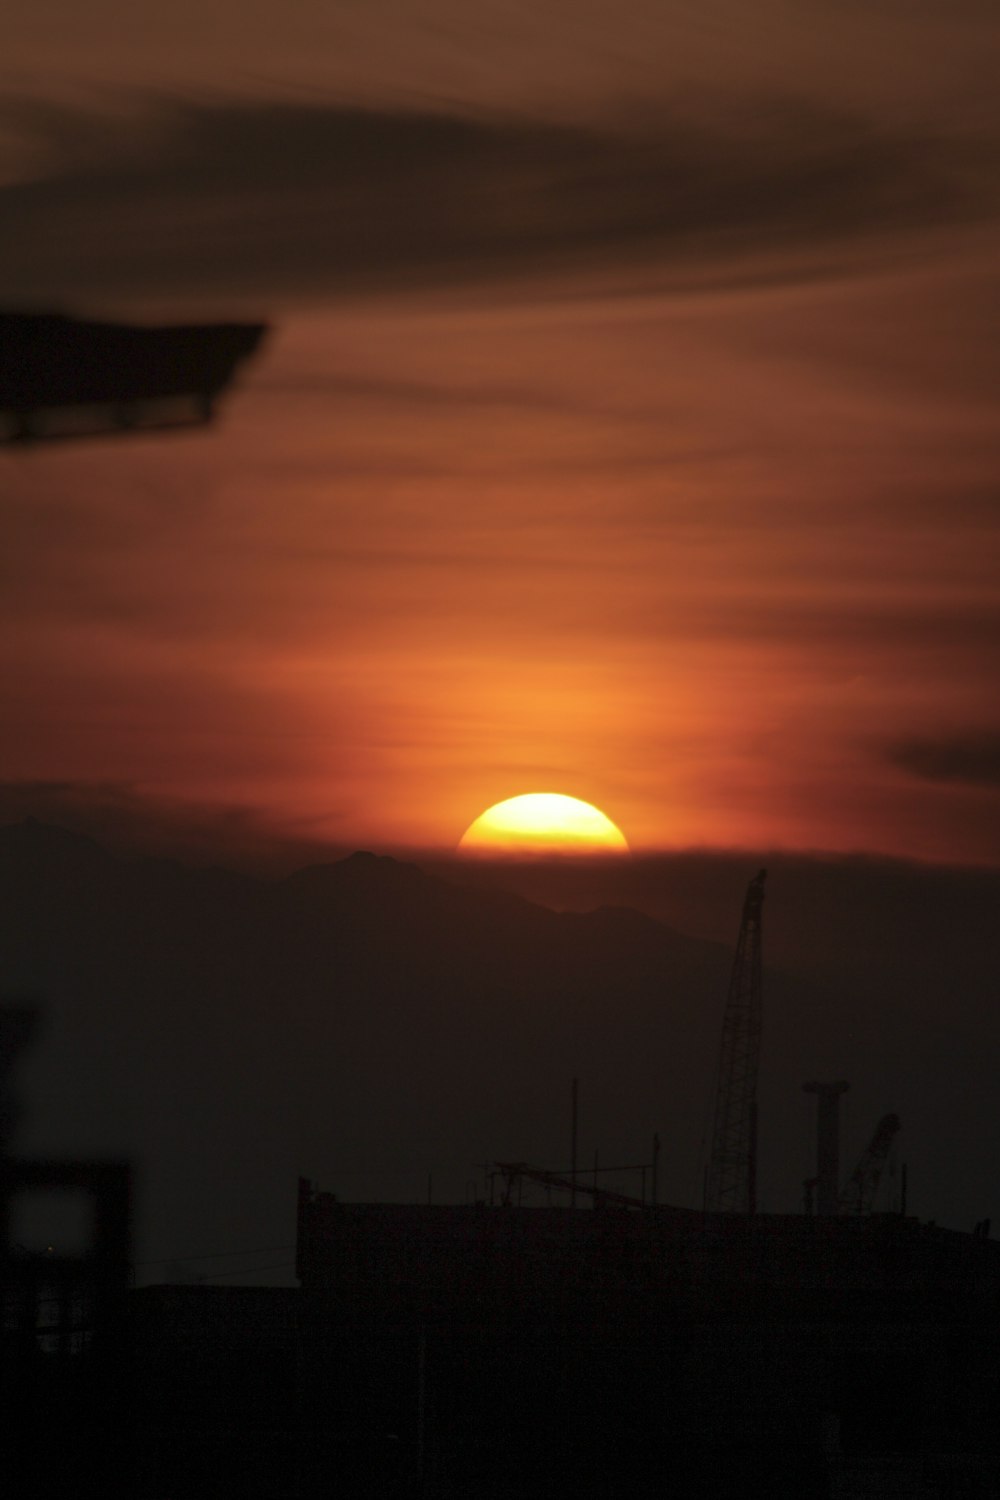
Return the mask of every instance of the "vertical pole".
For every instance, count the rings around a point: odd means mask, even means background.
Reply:
[[[757,1204],[757,1102],[755,1097],[750,1101],[749,1123],[748,1199],[747,1210],[750,1215],[755,1215]]]
[[[418,1347],[417,1412],[416,1471],[418,1482],[423,1480],[425,1461],[426,1413],[426,1354],[427,1332],[426,1321],[421,1324]]]
[[[839,1211],[839,1115],[840,1097],[849,1087],[846,1081],[828,1082],[810,1082],[803,1085],[804,1091],[817,1094],[817,1208],[820,1216],[835,1216]]]
[[[578,1136],[578,1080],[575,1076],[572,1080],[571,1099],[571,1207],[576,1208],[576,1183]]]
[[[64,1360],[69,1358],[72,1351],[73,1301],[70,1281],[68,1276],[64,1275],[59,1286],[57,1315],[58,1319],[57,1350],[59,1357]]]

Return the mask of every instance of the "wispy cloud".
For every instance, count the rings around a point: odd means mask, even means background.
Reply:
[[[993,730],[981,730],[958,735],[900,740],[890,747],[889,756],[892,763],[926,781],[962,783],[972,786],[1000,788],[1000,732]]]
[[[199,104],[177,101],[141,110],[127,126],[49,106],[21,106],[16,122],[22,136],[31,126],[34,176],[0,192],[8,231],[0,265],[10,295],[248,295],[266,298],[495,278],[571,265],[653,259],[677,266],[711,263],[733,267],[742,254],[776,251],[795,262],[865,236],[902,232],[996,213],[997,197],[982,148],[930,132],[881,127],[872,120],[790,100],[712,121],[678,112],[627,132],[518,118],[283,103]]]
[[[146,98],[116,112],[22,106],[13,133],[26,154],[0,198],[8,233],[0,252],[4,297],[169,318],[250,304],[277,328],[216,427],[198,436],[4,455],[4,774],[85,783],[121,778],[108,807],[165,789],[186,805],[259,806],[277,821],[318,816],[326,832],[434,844],[535,771],[618,808],[639,842],[779,840],[981,859],[995,850],[995,762],[962,731],[992,724],[996,674],[996,345],[987,332],[995,294],[998,187],[987,170],[995,109],[934,110],[930,93],[840,89],[829,70],[790,68],[800,94],[758,72],[742,92],[661,90],[656,108],[541,116],[466,105],[396,108],[374,89],[358,104]],[[66,794],[35,790],[41,806],[66,806]]]

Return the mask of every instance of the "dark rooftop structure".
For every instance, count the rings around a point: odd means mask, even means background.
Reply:
[[[829,1217],[705,1214],[659,1206],[578,1208],[344,1203],[303,1183],[299,1198],[298,1271],[302,1284],[303,1355],[311,1386],[355,1430],[397,1434],[435,1494],[460,1493],[463,1481],[482,1494],[582,1493],[588,1474],[601,1476],[602,1494],[632,1496],[647,1484],[685,1495],[759,1491],[792,1496],[855,1493],[830,1487],[851,1465],[878,1473],[895,1468],[907,1494],[952,1493],[939,1478],[958,1464],[966,1494],[992,1494],[999,1479],[1000,1364],[996,1331],[1000,1300],[1000,1247],[980,1235],[957,1234],[895,1214]]]

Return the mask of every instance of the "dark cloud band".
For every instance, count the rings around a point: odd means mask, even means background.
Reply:
[[[987,731],[949,738],[903,740],[890,748],[890,759],[895,765],[927,781],[965,783],[976,786],[1000,787],[1000,732]]]
[[[0,270],[10,296],[182,293],[280,295],[495,278],[561,266],[662,258],[666,265],[729,264],[744,254],[779,251],[793,261],[859,235],[916,228],[994,211],[993,196],[966,145],[887,132],[865,121],[791,104],[743,117],[668,117],[638,133],[509,119],[282,104],[200,105],[173,103],[138,118],[130,130],[35,105],[15,121],[22,134],[30,126],[46,168],[0,193],[8,233]]]

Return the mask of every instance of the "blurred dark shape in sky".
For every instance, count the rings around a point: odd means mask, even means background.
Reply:
[[[236,323],[147,327],[81,320],[60,313],[0,313],[0,440],[26,442],[210,421],[216,400],[234,376],[237,365],[255,353],[266,330],[263,324]]]

